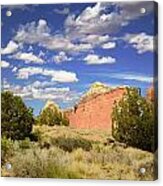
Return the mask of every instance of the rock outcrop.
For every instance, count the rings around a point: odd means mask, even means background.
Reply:
[[[58,104],[57,104],[53,101],[49,99],[50,100],[46,100],[48,101],[46,102],[44,107],[43,107],[41,112],[48,108],[54,111],[61,112],[63,111],[60,109],[60,108]]]
[[[154,101],[155,97],[154,86],[152,86],[148,89],[147,90],[146,95],[147,99],[151,100],[149,101]]]
[[[43,109],[43,110],[47,108],[54,108],[54,107],[59,110],[60,110],[58,105],[53,101],[52,100],[48,100],[45,105]]]
[[[69,119],[70,125],[70,126],[78,128],[88,128],[107,129],[111,128],[111,122],[112,124],[111,117],[114,101],[119,101],[122,97],[126,90],[126,88],[125,87],[121,87],[115,88],[113,89],[101,83],[97,82],[96,83],[92,85],[90,89],[81,99],[78,104],[74,106],[74,108],[65,112],[68,119]]]

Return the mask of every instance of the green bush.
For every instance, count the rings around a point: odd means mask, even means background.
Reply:
[[[65,114],[63,112],[62,114],[62,118],[61,116],[62,123],[61,121],[62,125],[67,126],[69,126],[69,121]]]
[[[19,143],[19,148],[24,149],[29,149],[31,146],[31,142],[29,138],[25,138],[24,140],[20,140]]]
[[[13,141],[10,139],[5,138],[7,137],[3,137],[1,140],[1,161],[3,165],[13,154],[14,150],[14,148]]]
[[[71,138],[59,137],[55,139],[52,139],[52,145],[54,145],[64,150],[65,151],[72,152],[74,149],[81,148],[86,151],[89,151],[92,147],[92,146],[91,142],[85,139],[81,138]]]
[[[14,140],[22,140],[26,138],[27,137],[29,137],[32,130],[32,125],[34,124],[34,120],[32,111],[31,109],[26,107],[20,96],[15,96],[10,92],[6,91],[8,92],[2,92],[1,95],[1,125],[2,137],[10,138]]]
[[[132,88],[127,88],[127,92],[119,102],[114,105],[112,116],[112,134],[115,139],[119,141],[127,144],[131,146],[150,151],[155,151],[157,147],[156,145],[155,136],[156,135],[155,130],[157,123],[155,115],[155,108],[153,103],[149,101],[148,101],[143,97],[140,95],[138,89]]]
[[[61,125],[68,126],[69,124],[69,122],[65,115],[60,111],[56,108],[55,109],[55,105],[52,107],[53,106],[45,108],[40,114],[38,118],[38,123],[41,125],[49,125],[47,126]]]

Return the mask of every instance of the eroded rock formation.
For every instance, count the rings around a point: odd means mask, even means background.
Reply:
[[[70,126],[80,128],[90,128],[107,129],[111,128],[111,122],[112,124],[111,117],[113,105],[115,101],[119,101],[122,97],[126,90],[126,88],[124,87],[118,87],[113,89],[109,87],[98,82],[94,84],[93,84],[88,92],[83,96],[78,104],[72,109],[65,112],[67,117],[68,117],[70,124]]]

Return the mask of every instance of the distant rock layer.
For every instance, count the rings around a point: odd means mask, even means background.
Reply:
[[[52,100],[48,100],[45,105],[43,109],[43,110],[47,108],[55,108],[59,110],[59,106],[53,101]]]
[[[107,129],[111,129],[111,122],[112,124],[111,117],[114,102],[120,100],[126,91],[126,87],[120,87],[113,89],[110,88],[100,83],[95,83],[90,89],[82,98],[80,102],[72,109],[68,111],[64,112],[69,120],[70,124],[70,126],[78,128],[90,128]]]
[[[84,97],[90,96],[94,94],[100,94],[105,93],[110,91],[112,89],[110,87],[100,82],[96,82],[92,84],[90,88],[84,95]]]

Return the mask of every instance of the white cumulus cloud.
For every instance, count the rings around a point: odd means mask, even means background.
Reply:
[[[26,63],[30,63],[33,62],[39,64],[43,64],[44,62],[44,60],[39,57],[35,55],[31,52],[29,53],[27,53],[23,52],[25,53],[19,52],[17,53],[16,54],[12,56],[12,58],[25,61]]]
[[[114,42],[107,42],[109,43],[104,43],[102,46],[103,49],[111,49],[116,47],[116,43]]]
[[[104,43],[110,40],[110,39],[109,35],[100,35],[94,34],[91,34],[87,35],[81,38],[81,41],[84,42],[89,43],[94,46],[103,44]]]
[[[10,66],[9,62],[2,60],[1,63],[1,68],[8,68]]]
[[[36,81],[27,85],[23,85],[11,84],[5,79],[4,78],[2,85],[3,90],[9,90],[13,92],[15,94],[13,95],[21,96],[22,98],[27,100],[32,99],[47,100],[51,99],[55,101],[64,103],[73,102],[79,99],[80,93],[72,90],[68,86],[66,87],[56,87],[55,84],[56,83],[44,81]]]
[[[131,44],[132,47],[136,49],[139,54],[141,54],[147,52],[152,52],[156,50],[157,50],[156,47],[156,39],[155,37],[151,35],[147,35],[146,33],[142,32],[143,33],[135,34],[126,34],[126,37],[125,35],[124,40],[128,42],[130,44]]]
[[[10,40],[6,47],[1,49],[1,54],[3,55],[10,54],[16,52],[19,46],[18,45],[18,44],[11,40],[11,42]]]
[[[78,80],[76,73],[62,70],[51,70],[38,67],[23,67],[25,68],[20,68],[17,73],[17,78],[20,79],[27,79],[31,76],[36,75],[40,75],[47,76],[51,78],[51,81],[54,81],[64,83],[73,82],[77,82]]]
[[[105,57],[101,57],[97,55],[93,54],[91,54],[87,55],[84,59],[85,62],[86,60],[86,63],[90,65],[93,64],[99,65],[102,64],[111,64],[116,62],[116,59],[110,56]]]
[[[57,63],[61,63],[65,61],[70,61],[73,59],[70,57],[68,57],[64,51],[60,51],[62,52],[59,52],[59,54],[55,56],[54,57],[54,61]]]
[[[47,21],[42,19],[37,22],[35,22],[27,23],[26,25],[22,25],[18,30],[14,38],[14,40],[20,43],[34,44],[38,44],[41,46],[45,47],[46,49],[53,50],[57,50],[62,51],[62,50],[70,52],[80,52],[87,51],[91,49],[92,49],[92,45],[89,43],[81,43],[77,44],[73,43],[69,37],[61,35],[62,34],[51,34],[51,30],[48,26]]]
[[[37,22],[33,21],[33,22],[25,24],[20,27],[19,28],[14,38],[17,42],[23,43],[27,43],[32,44],[39,43],[47,40],[50,35],[50,30],[47,24],[47,21],[43,19],[41,19]]]
[[[65,22],[65,26],[66,32],[72,36],[78,36],[88,34],[96,34],[100,35],[105,34],[110,34],[114,33],[119,30],[123,27],[129,24],[130,21],[137,19],[145,15],[140,12],[140,8],[145,7],[146,9],[146,14],[148,14],[153,10],[154,4],[153,2],[115,2],[111,3],[103,2],[99,2],[92,6],[87,7],[78,15],[73,14],[69,15]],[[108,11],[109,7],[110,8],[110,4],[111,5],[115,6],[116,11]]]
[[[61,70],[59,71],[55,71],[52,78],[52,81],[63,82],[63,83],[65,82],[69,83],[67,82],[77,82],[78,80],[75,73],[65,71]]]

